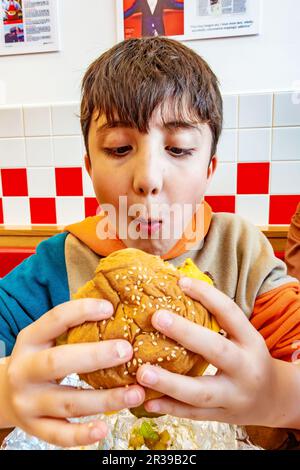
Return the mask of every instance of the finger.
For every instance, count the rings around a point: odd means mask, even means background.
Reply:
[[[199,408],[191,406],[170,398],[160,398],[162,399],[151,400],[147,401],[144,405],[146,411],[155,413],[172,415],[178,417],[204,421],[210,421],[229,422],[226,411],[221,408]]]
[[[41,393],[36,397],[34,405],[36,414],[40,416],[47,416],[59,418],[68,418],[94,415],[105,412],[118,411],[125,408],[135,407],[140,405],[144,402],[145,396],[145,392],[143,388],[137,385],[126,388],[124,387],[106,390],[79,390],[66,388],[62,386],[54,386],[47,390]]]
[[[39,418],[34,420],[29,430],[26,430],[28,433],[34,435],[51,444],[61,447],[73,447],[85,445],[90,445],[104,438],[107,433],[107,427],[105,423],[101,421],[95,421],[88,423],[70,423],[64,420],[47,418]]]
[[[207,376],[195,378],[172,373],[160,367],[144,365],[139,368],[137,374],[137,381],[143,386],[153,389],[178,400],[189,404],[195,406],[206,408],[225,406],[227,399],[230,395],[230,391],[219,377]]]
[[[152,325],[157,329],[167,336],[173,339],[183,346],[187,349],[196,353],[202,356],[210,363],[219,369],[221,369],[229,374],[235,374],[238,366],[241,366],[241,352],[237,345],[228,339],[217,333],[205,327],[196,324],[178,315],[165,310],[158,310],[152,317]]]
[[[214,315],[216,319],[223,329],[231,336],[243,344],[252,344],[257,332],[248,320],[246,316],[234,301],[213,286],[203,281],[184,277],[179,280],[179,284],[182,290],[193,299],[197,300],[206,307],[209,312]]]
[[[69,329],[73,327],[81,324],[87,321],[99,321],[110,317],[113,313],[113,307],[111,303],[105,300],[89,299],[78,299],[61,304],[55,307],[30,325],[22,330],[22,345],[41,345],[50,341],[54,341],[57,337],[64,333]]]
[[[23,379],[32,382],[42,382],[55,380],[73,373],[86,373],[117,366],[130,360],[132,356],[133,352],[131,344],[124,340],[109,340],[92,343],[81,343],[59,346],[36,352],[25,356],[21,361],[24,375]]]

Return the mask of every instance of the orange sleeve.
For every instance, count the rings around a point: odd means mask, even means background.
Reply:
[[[257,297],[252,315],[250,320],[253,325],[265,339],[268,348],[272,356],[279,359],[287,361],[292,361],[298,351],[298,360],[300,357],[300,284],[296,282],[291,282],[263,294]]]

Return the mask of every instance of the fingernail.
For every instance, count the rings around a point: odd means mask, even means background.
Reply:
[[[184,289],[185,288],[187,288],[191,286],[191,282],[192,282],[191,278],[186,277],[182,277],[181,279],[180,277],[179,283],[180,287]]]
[[[119,358],[122,359],[129,356],[130,355],[132,351],[132,347],[131,346],[128,342],[124,341],[122,342],[118,342],[116,345],[116,351]]]
[[[100,313],[107,315],[111,315],[113,312],[113,308],[112,304],[107,301],[100,301],[102,302],[98,302],[98,308]]]
[[[125,403],[129,406],[131,406],[139,404],[141,400],[141,396],[139,392],[137,390],[133,389],[134,390],[129,390],[126,392],[125,393]]]
[[[141,381],[146,384],[152,385],[158,382],[158,378],[157,374],[153,371],[148,369],[149,370],[144,371],[141,376]]]
[[[156,322],[160,325],[158,326],[160,326],[164,328],[171,326],[173,319],[171,315],[166,311],[158,311],[155,317]]]
[[[105,437],[105,433],[104,429],[99,427],[100,426],[95,427],[94,424],[95,423],[89,423],[88,427],[91,428],[90,434],[90,438],[95,441],[102,439]]]
[[[155,402],[151,403],[148,403],[147,406],[147,411],[151,412],[155,412],[155,413],[160,411],[160,407],[159,403]]]

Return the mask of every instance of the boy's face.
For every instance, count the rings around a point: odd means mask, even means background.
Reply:
[[[152,114],[148,133],[143,133],[120,122],[115,128],[108,127],[104,114],[98,118],[95,111],[91,121],[88,138],[90,158],[85,156],[86,168],[92,180],[96,196],[100,205],[109,204],[114,206],[116,214],[115,226],[117,233],[127,246],[137,248],[156,255],[163,255],[176,243],[191,218],[191,214],[196,210],[196,204],[200,203],[215,170],[217,161],[215,155],[209,164],[212,140],[212,136],[208,124],[191,124],[188,120],[178,125],[170,112],[163,117],[168,126],[163,125],[159,109]],[[126,213],[122,212],[119,197],[126,197],[127,209]],[[193,212],[176,210],[176,217],[171,213],[174,207],[182,209],[184,205]],[[126,225],[127,233],[120,234]],[[134,211],[138,207],[140,212]],[[133,211],[129,212],[130,206]]]

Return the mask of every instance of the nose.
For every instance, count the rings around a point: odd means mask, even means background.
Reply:
[[[150,155],[139,155],[136,161],[133,182],[133,188],[136,194],[146,196],[151,195],[155,195],[159,194],[162,188],[163,184],[163,170],[159,164],[158,159]]]

